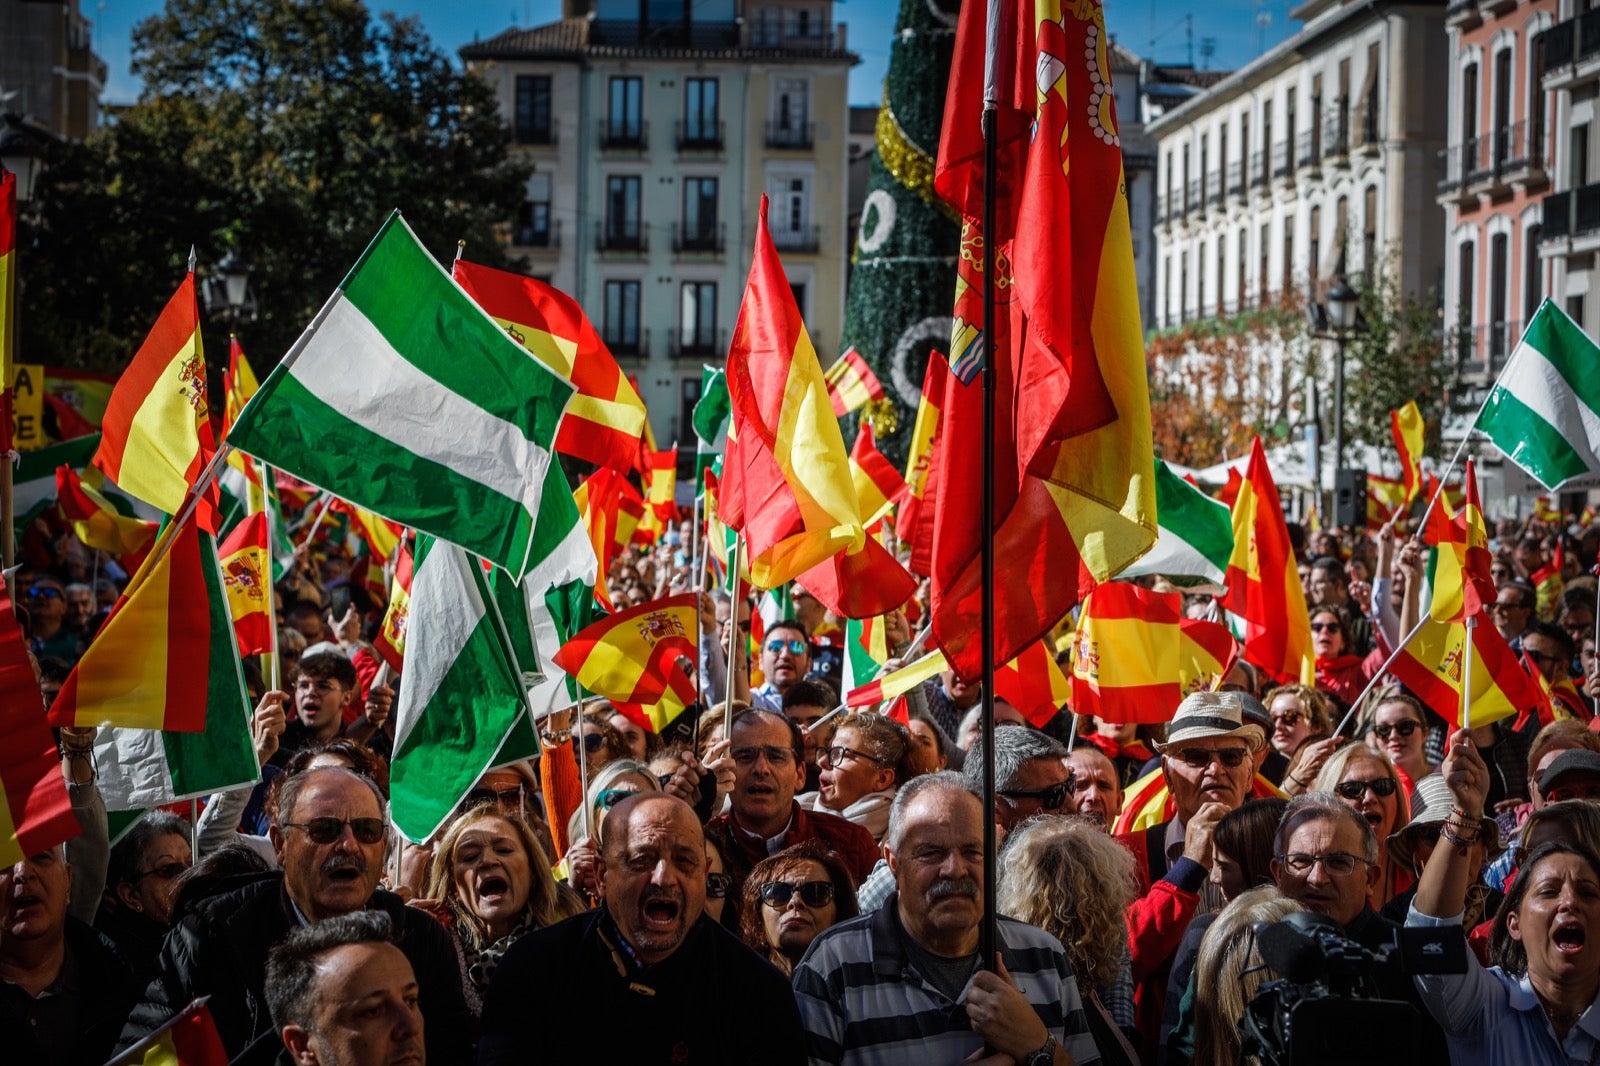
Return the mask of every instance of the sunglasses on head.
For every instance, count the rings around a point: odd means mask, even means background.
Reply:
[[[1204,748],[1183,748],[1175,754],[1188,767],[1196,769],[1204,768],[1214,761],[1219,761],[1225,768],[1236,768],[1242,765],[1251,753],[1245,748],[1208,749]]]
[[[1391,724],[1379,724],[1374,729],[1375,735],[1381,740],[1388,740],[1392,734],[1397,734],[1401,737],[1408,737],[1412,735],[1421,727],[1419,723],[1412,719],[1407,719]]]
[[[607,789],[599,793],[596,799],[596,805],[608,811],[624,799],[637,793],[637,789]]]
[[[834,900],[834,885],[826,880],[807,882],[798,886],[782,881],[769,881],[760,885],[759,894],[762,901],[775,909],[782,909],[788,906],[794,895],[798,893],[801,901],[809,907],[818,908],[825,906]]]
[[[1042,809],[1049,811],[1059,810],[1065,803],[1075,784],[1075,780],[1069,776],[1068,780],[1038,790],[1002,790],[998,794],[1012,800],[1027,799],[1038,800]]]
[[[1339,783],[1333,788],[1337,795],[1347,800],[1359,800],[1369,788],[1376,797],[1386,798],[1395,794],[1397,787],[1396,782],[1388,776],[1370,780],[1352,780]]]
[[[334,843],[342,835],[344,827],[348,825],[358,843],[369,845],[379,843],[384,839],[387,828],[386,824],[381,818],[359,818],[346,820],[329,816],[314,818],[304,823],[284,823],[284,828],[301,829],[314,844],[323,845]]]
[[[765,648],[770,653],[777,654],[787,650],[791,655],[798,656],[806,653],[808,646],[805,641],[798,639],[791,639],[786,641],[782,639],[774,639],[766,641]]]

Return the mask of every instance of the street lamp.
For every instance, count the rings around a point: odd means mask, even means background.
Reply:
[[[1345,460],[1345,432],[1344,415],[1345,357],[1348,338],[1357,330],[1359,295],[1348,283],[1341,272],[1326,294],[1326,315],[1333,336],[1337,344],[1335,374],[1335,450],[1336,468],[1343,468]]]
[[[254,321],[257,315],[256,299],[248,283],[254,267],[235,249],[230,248],[216,265],[204,284],[205,297],[208,312],[215,316],[227,318],[231,328],[236,328],[240,321]]]

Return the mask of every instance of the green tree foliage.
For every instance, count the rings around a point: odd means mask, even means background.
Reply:
[[[251,262],[260,319],[240,328],[242,342],[260,366],[280,357],[328,297],[392,208],[398,207],[434,254],[447,263],[458,239],[466,240],[476,261],[502,262],[499,230],[521,204],[528,169],[508,156],[509,135],[489,86],[459,70],[431,43],[415,18],[373,17],[360,0],[169,0],[164,10],[135,27],[133,66],[143,85],[139,103],[122,110],[84,145],[57,146],[37,195],[37,213],[24,229],[19,359],[69,366],[116,370],[127,362],[182,275],[190,246],[197,247],[201,272],[234,247]],[[207,355],[213,363],[225,356],[225,339],[208,325]]]
[[[1433,297],[1419,299],[1400,293],[1390,271],[1378,270],[1371,281],[1352,280],[1360,296],[1359,309],[1365,328],[1347,341],[1346,394],[1346,428],[1350,440],[1393,451],[1390,412],[1415,399],[1427,427],[1427,448],[1430,453],[1437,450],[1440,422],[1447,409],[1448,390],[1455,377],[1455,367],[1446,359],[1439,310]]]

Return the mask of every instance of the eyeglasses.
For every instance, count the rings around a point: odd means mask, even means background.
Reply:
[[[765,650],[774,654],[787,650],[791,655],[798,656],[805,654],[808,649],[808,645],[805,641],[797,639],[786,640],[778,639],[766,641]]]
[[[1291,728],[1299,724],[1303,716],[1299,710],[1291,710],[1281,713],[1275,713],[1271,715],[1274,725],[1280,725],[1286,728]]]
[[[624,799],[638,793],[636,789],[607,789],[599,793],[596,798],[596,805],[603,809],[608,811]]]
[[[824,880],[807,882],[797,886],[787,882],[779,881],[765,882],[759,886],[759,894],[762,901],[769,906],[781,910],[787,907],[796,893],[804,904],[812,908],[823,907],[834,901],[834,887],[832,883]]]
[[[47,586],[38,586],[28,589],[27,595],[32,599],[58,599],[62,598],[62,591],[53,587]]]
[[[1525,642],[1523,649],[1528,658],[1537,664],[1543,669],[1546,665],[1559,665],[1569,661],[1558,655],[1539,652],[1527,647]]]
[[[473,790],[469,792],[466,798],[467,805],[472,806],[494,802],[506,807],[515,807],[520,805],[523,797],[523,790],[521,785],[507,789],[495,790],[486,788]]]
[[[1340,630],[1340,625],[1336,622],[1320,622],[1316,623],[1311,623],[1310,627],[1313,632],[1336,632]]]
[[[754,765],[759,757],[764,756],[769,765],[776,767],[784,767],[790,765],[796,757],[791,749],[773,745],[742,747],[731,749],[730,754],[737,766],[749,768]]]
[[[379,843],[384,839],[387,829],[386,823],[381,818],[359,818],[346,820],[329,816],[314,818],[305,823],[284,823],[284,828],[301,829],[314,844],[323,845],[334,843],[342,834],[344,827],[348,825],[358,843],[369,845]]]
[[[1043,789],[1033,790],[1010,790],[1000,791],[999,794],[1010,799],[1033,799],[1038,801],[1044,810],[1053,811],[1060,809],[1065,803],[1075,784],[1075,779],[1070,777],[1067,781],[1061,782]]]
[[[1365,859],[1343,852],[1331,852],[1317,855],[1306,853],[1289,853],[1277,856],[1278,860],[1294,873],[1307,876],[1319,862],[1328,874],[1335,877],[1347,877],[1355,871],[1357,863],[1366,863]]]
[[[1334,786],[1334,791],[1342,798],[1353,801],[1361,799],[1368,789],[1377,797],[1386,798],[1395,794],[1397,787],[1396,781],[1386,776],[1377,779],[1344,781]]]
[[[1378,724],[1374,729],[1375,735],[1381,740],[1388,740],[1392,734],[1397,734],[1402,738],[1411,736],[1421,727],[1420,723],[1412,719],[1407,719],[1391,724]]]
[[[1528,609],[1524,604],[1519,601],[1515,602],[1505,601],[1497,601],[1488,604],[1486,609],[1493,613],[1499,613],[1503,611],[1514,610],[1524,610]]]
[[[1208,749],[1204,748],[1184,748],[1177,752],[1177,756],[1185,765],[1195,769],[1205,768],[1214,761],[1219,761],[1225,768],[1236,768],[1242,765],[1250,753],[1247,748]]]
[[[186,870],[190,868],[190,864],[177,861],[172,861],[152,868],[136,875],[135,883],[149,877],[156,877],[163,881],[171,881],[183,874]]]
[[[820,756],[826,758],[832,766],[841,767],[851,760],[859,759],[869,761],[880,766],[885,765],[884,760],[864,752],[840,745],[836,745],[819,752]]]
[[[733,880],[732,876],[726,873],[711,872],[706,875],[706,897],[713,899],[724,899],[728,896]]]
[[[582,743],[586,752],[591,753],[597,752],[601,749],[605,742],[604,736],[598,732],[582,734]]]

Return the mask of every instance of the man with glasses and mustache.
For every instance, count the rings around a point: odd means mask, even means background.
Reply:
[[[949,1063],[972,1061],[985,1048],[1023,1066],[1098,1063],[1099,1053],[1089,1032],[1075,978],[1059,941],[1037,928],[1001,915],[997,919],[998,966],[979,970],[979,927],[983,913],[984,810],[962,775],[945,771],[914,778],[901,789],[892,809],[884,847],[897,888],[881,908],[821,932],[795,970],[794,981],[810,1063],[855,1064],[906,1062]]]
[[[721,923],[735,933],[740,927],[740,907],[731,905],[742,897],[744,881],[756,863],[792,845],[809,840],[819,840],[838,854],[858,885],[871,870],[879,852],[872,834],[861,825],[826,811],[805,809],[794,800],[805,779],[804,747],[798,726],[780,713],[753,708],[733,718],[729,756],[734,763],[735,779],[728,812],[710,819],[705,831],[722,855],[733,883]]]
[[[123,1051],[152,1033],[199,995],[210,995],[209,1007],[230,1060],[236,1063],[271,1063],[279,1051],[278,1035],[272,1025],[264,983],[267,954],[295,928],[361,910],[381,911],[390,917],[397,945],[410,962],[420,984],[420,1006],[427,1019],[427,1059],[434,1064],[465,1062],[468,1055],[470,1025],[454,947],[442,924],[424,912],[406,907],[398,896],[375,889],[384,865],[388,831],[381,792],[371,780],[342,768],[324,767],[289,776],[281,789],[269,834],[282,870],[191,884],[192,900],[179,908],[156,964],[156,975],[123,1029],[120,1044]]]
[[[1208,880],[1214,857],[1213,834],[1220,819],[1251,796],[1255,754],[1266,745],[1264,729],[1246,718],[1241,693],[1203,691],[1190,694],[1180,704],[1168,730],[1168,740],[1157,747],[1163,759],[1162,772],[1172,796],[1174,815],[1168,821],[1116,838],[1134,854],[1141,893],[1127,911],[1140,1033],[1145,1033],[1144,1059],[1154,1061],[1170,966],[1190,921],[1204,903],[1208,911],[1221,908],[1220,890]]]

